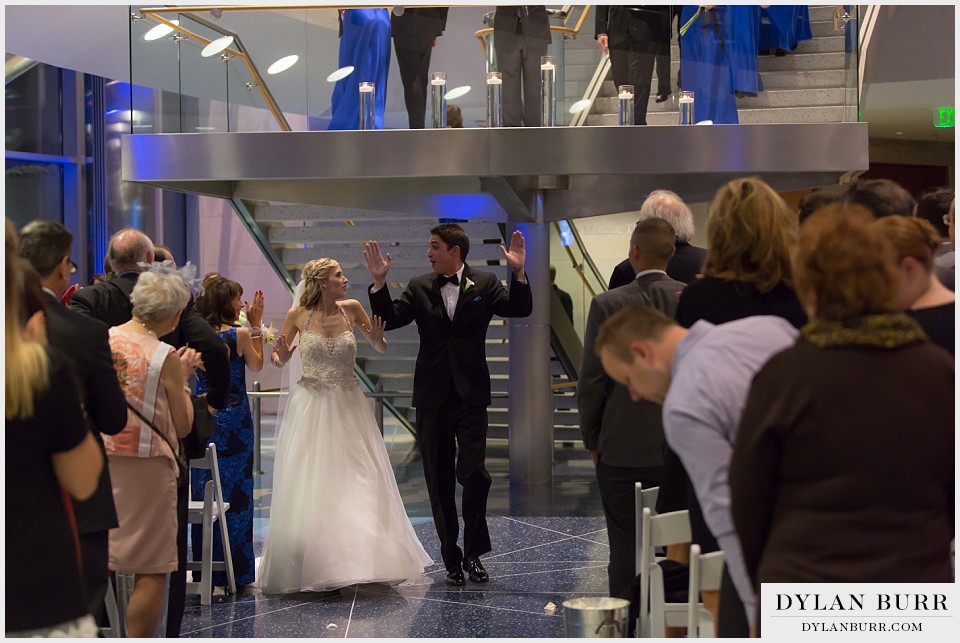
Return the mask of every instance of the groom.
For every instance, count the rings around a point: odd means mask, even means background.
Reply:
[[[492,316],[525,317],[532,313],[532,297],[524,270],[525,255],[524,238],[518,230],[512,234],[509,252],[501,245],[504,258],[513,271],[509,291],[494,273],[475,271],[465,263],[469,249],[469,238],[459,225],[446,223],[431,229],[427,254],[434,271],[411,280],[399,299],[392,301],[385,281],[392,261],[389,253],[384,260],[376,241],[369,241],[363,253],[374,282],[368,291],[373,314],[385,319],[387,331],[416,321],[421,341],[416,364],[412,403],[416,408],[417,443],[423,460],[424,473],[449,585],[464,586],[464,569],[472,582],[485,583],[489,578],[478,557],[492,550],[485,515],[491,479],[484,465],[487,424],[487,407],[490,403],[490,380],[485,353],[486,332]],[[457,480],[463,487],[464,550],[457,546],[459,527],[455,495]]]

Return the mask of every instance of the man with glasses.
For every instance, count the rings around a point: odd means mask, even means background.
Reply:
[[[951,290],[955,290],[955,199],[952,199],[948,211],[942,218],[943,222],[947,225],[950,247],[950,251],[939,255],[935,259],[937,276],[944,285]]]
[[[69,310],[60,300],[70,283],[70,277],[78,269],[71,257],[73,235],[61,224],[46,220],[33,220],[20,231],[20,253],[40,275],[42,288],[48,297],[46,308],[48,343],[70,359],[78,380],[89,428],[97,441],[106,462],[106,458],[100,434],[115,435],[125,427],[127,418],[126,402],[115,372],[108,340],[108,326],[102,322]],[[103,466],[96,493],[84,501],[73,501],[81,549],[82,573],[89,612],[98,622],[103,608],[108,576],[108,530],[118,526],[108,466]]]

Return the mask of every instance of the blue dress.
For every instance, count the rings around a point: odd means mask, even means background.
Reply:
[[[342,33],[339,45],[339,68],[350,65],[356,69],[349,76],[336,82],[331,99],[332,115],[328,130],[359,130],[359,82],[373,82],[375,87],[375,129],[383,129],[387,87],[387,78],[390,65],[391,47],[391,30],[390,15],[388,9],[346,9],[342,15]]]
[[[809,11],[807,5],[772,5],[766,8],[761,7],[760,14],[759,50],[779,49],[792,52],[801,41],[811,39],[812,35],[809,17]]]
[[[758,70],[759,6],[729,6],[717,5],[714,9],[701,15],[681,38],[681,69],[682,89],[694,92],[695,121],[711,120],[716,124],[735,124],[739,122],[735,97],[737,91],[756,94],[763,90]],[[683,6],[680,21],[683,25],[696,13],[698,6]]]
[[[253,490],[253,455],[254,437],[253,424],[246,392],[244,358],[237,353],[237,328],[232,328],[218,333],[230,350],[231,380],[227,406],[216,414],[217,429],[210,441],[216,444],[223,499],[231,504],[226,516],[235,578],[238,587],[254,582],[255,562],[253,543],[253,521],[254,513]],[[191,498],[202,502],[204,485],[210,478],[210,470],[191,469]],[[192,537],[194,560],[200,560],[201,525],[192,525]],[[224,560],[219,528],[213,534],[213,560]],[[198,370],[197,394],[206,393],[208,385],[204,374]],[[226,586],[226,573],[214,572],[213,585]]]

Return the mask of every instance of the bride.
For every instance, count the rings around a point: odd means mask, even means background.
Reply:
[[[369,343],[379,352],[386,351],[385,323],[375,316],[372,323],[359,301],[344,298],[348,281],[336,260],[326,258],[309,261],[305,268],[271,357],[278,367],[290,361],[291,376],[300,378],[291,389],[278,433],[269,527],[256,583],[264,593],[286,593],[302,591],[327,591],[359,583],[395,584],[418,577],[432,561],[421,545],[405,513],[383,439],[353,371],[357,349],[352,327],[356,323]],[[299,332],[299,352],[291,344]]]

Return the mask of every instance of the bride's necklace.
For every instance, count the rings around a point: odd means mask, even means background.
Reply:
[[[157,338],[156,332],[147,327],[145,323],[135,318],[132,318],[132,322],[133,321],[141,326],[145,329],[147,333],[155,338]]]

